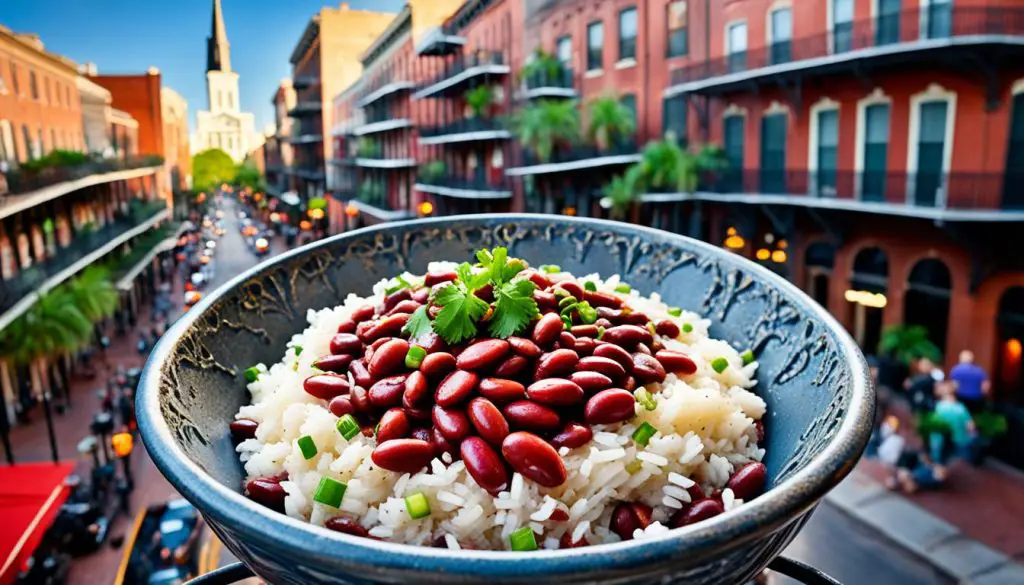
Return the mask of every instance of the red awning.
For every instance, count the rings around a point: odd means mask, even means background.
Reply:
[[[4,519],[0,524],[0,585],[8,585],[14,582],[26,559],[32,555],[45,533],[52,523],[68,495],[68,490],[63,481],[75,469],[75,462],[65,462],[60,464],[44,463],[31,463],[0,467],[0,515]]]

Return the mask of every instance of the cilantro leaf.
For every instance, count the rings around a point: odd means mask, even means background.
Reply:
[[[421,306],[413,312],[409,320],[403,328],[402,332],[408,334],[412,340],[432,332],[432,323],[429,317],[426,306]]]
[[[385,290],[385,294],[392,294],[406,288],[413,289],[421,284],[423,284],[416,279],[408,280],[401,275],[399,275],[393,279]]]
[[[434,320],[434,330],[450,344],[455,344],[472,337],[476,334],[476,322],[489,310],[489,304],[485,301],[467,291],[465,284],[461,283],[447,286],[437,292],[435,303],[443,307]]]
[[[490,319],[489,331],[495,338],[507,338],[524,329],[539,313],[536,302],[532,296],[536,286],[532,281],[525,279],[514,282],[507,282],[495,288],[495,304],[494,311]]]

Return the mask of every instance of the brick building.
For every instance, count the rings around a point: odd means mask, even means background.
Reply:
[[[266,163],[266,181],[268,189],[272,195],[281,195],[291,187],[289,179],[290,175],[286,172],[293,162],[293,148],[291,143],[292,129],[293,122],[288,113],[295,105],[296,97],[291,79],[283,79],[275,91],[271,101],[274,107],[274,133],[267,136],[265,153]]]
[[[189,114],[187,101],[174,90],[168,87],[162,87],[160,91],[162,114],[164,148],[163,152],[165,163],[169,170],[171,188],[174,193],[183,192],[191,187],[191,156],[189,140]]]

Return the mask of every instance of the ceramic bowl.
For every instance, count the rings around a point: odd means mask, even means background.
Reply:
[[[843,328],[824,310],[788,281],[736,255],[693,239],[624,223],[544,215],[475,215],[395,223],[329,238],[276,257],[233,279],[184,315],[162,339],[146,366],[137,403],[142,438],[156,465],[182,495],[196,506],[228,549],[268,582],[276,584],[343,583],[634,583],[738,583],[756,574],[791,542],[820,499],[854,467],[869,437],[875,397],[862,354]],[[243,472],[227,429],[237,409],[250,400],[241,374],[249,364],[278,362],[290,337],[306,327],[306,311],[339,304],[348,293],[369,294],[374,283],[403,271],[424,272],[430,260],[471,260],[476,249],[500,245],[535,265],[553,263],[577,274],[619,274],[644,294],[659,291],[667,302],[706,315],[713,323],[710,334],[742,348],[753,348],[759,359],[757,392],[768,402],[766,425],[769,489],[764,495],[724,515],[653,538],[570,550],[517,553],[416,547],[348,536],[294,520],[252,502],[241,494]]]

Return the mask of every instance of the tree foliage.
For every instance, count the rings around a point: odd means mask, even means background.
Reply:
[[[195,155],[192,160],[193,190],[198,191],[212,191],[224,183],[231,183],[235,181],[237,170],[236,164],[226,152],[220,149],[212,148],[203,151]]]
[[[588,105],[588,114],[587,137],[601,148],[608,148],[620,141],[630,138],[636,129],[632,111],[618,99],[609,95],[592,100]]]
[[[883,330],[878,351],[908,365],[919,358],[926,358],[937,363],[941,358],[941,351],[928,337],[928,332],[925,327],[918,325],[897,324],[888,326]]]
[[[474,117],[479,118],[484,118],[488,117],[490,107],[494,101],[495,93],[491,86],[487,85],[480,85],[464,93],[464,98]]]
[[[523,147],[531,151],[542,161],[549,161],[556,147],[570,145],[579,141],[581,126],[580,117],[575,102],[568,100],[557,101],[549,100],[539,100],[516,113],[511,120],[511,128]]]
[[[259,170],[251,162],[247,161],[237,166],[234,178],[233,183],[243,188],[249,188],[255,191],[261,191],[265,190],[264,182]]]

